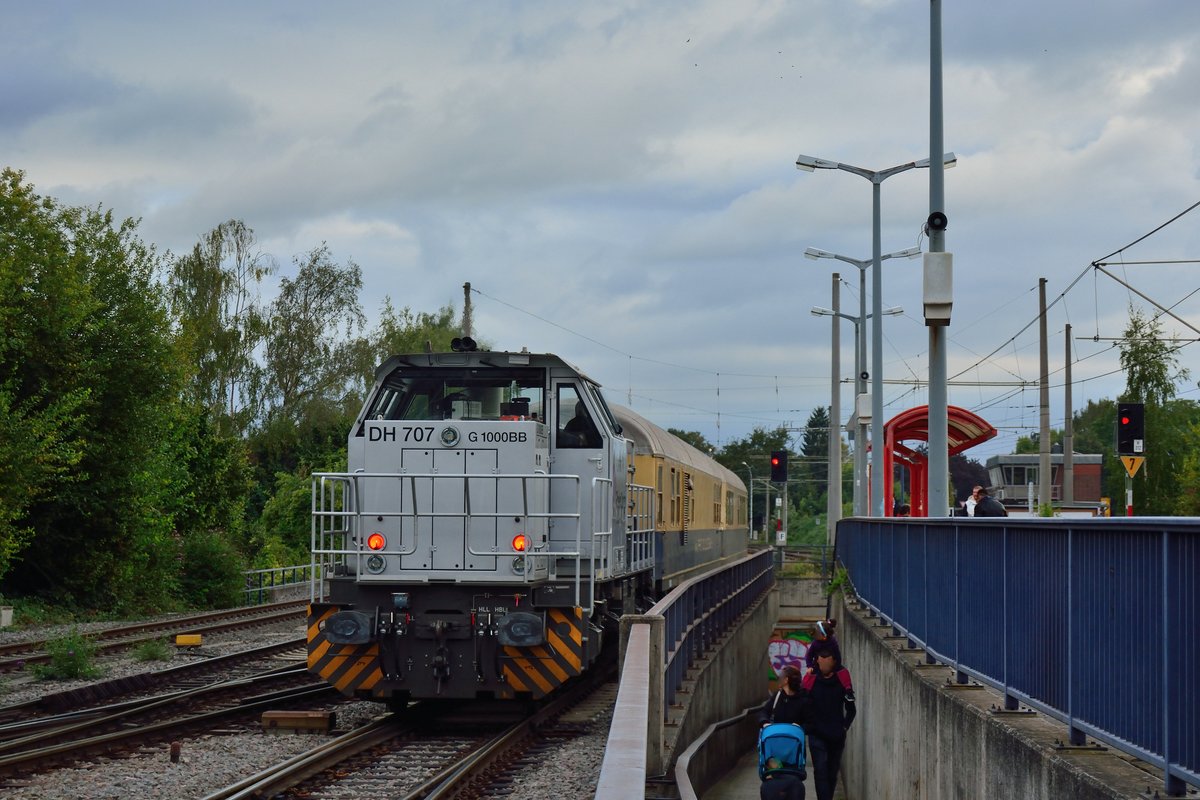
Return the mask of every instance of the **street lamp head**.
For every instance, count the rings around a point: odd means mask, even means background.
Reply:
[[[898,315],[903,314],[903,308],[898,306],[893,306],[895,307],[890,307],[881,311],[882,315]]]
[[[811,308],[810,313],[814,315],[823,316],[834,316],[836,312],[822,307],[815,307],[815,306]]]
[[[796,162],[797,168],[810,172],[816,169],[837,169],[839,163],[804,155],[798,155]]]
[[[922,255],[921,247],[914,247],[899,251],[889,254],[890,257],[895,258],[904,258],[911,259],[916,258]]]
[[[952,152],[943,154],[943,168],[952,168],[956,166],[957,160],[956,155]],[[915,167],[920,168],[928,168],[930,165],[930,159],[926,158],[914,162]]]
[[[822,258],[833,258],[834,254],[833,253],[815,248],[809,247],[804,252],[804,257],[815,260]]]

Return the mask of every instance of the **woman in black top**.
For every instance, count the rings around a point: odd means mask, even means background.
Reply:
[[[772,723],[802,723],[801,710],[801,692],[802,674],[797,666],[788,665],[780,671],[780,689],[767,700],[759,715],[760,727]]]

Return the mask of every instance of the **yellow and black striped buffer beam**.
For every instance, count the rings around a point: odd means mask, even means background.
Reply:
[[[505,681],[513,692],[529,692],[535,699],[548,694],[570,678],[581,674],[584,667],[583,658],[584,617],[581,608],[565,609],[554,608],[547,611],[546,640],[543,645],[532,647],[518,647],[506,646],[502,648],[502,668]]]
[[[313,604],[309,608],[307,635],[307,669],[346,695],[353,696],[359,692],[372,690],[383,677],[379,665],[379,647],[377,642],[360,645],[341,645],[329,643],[322,629],[322,623],[339,610],[338,606]]]

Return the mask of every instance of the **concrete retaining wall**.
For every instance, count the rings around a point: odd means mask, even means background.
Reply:
[[[677,756],[711,724],[732,717],[750,706],[764,702],[769,671],[767,644],[779,613],[778,589],[771,589],[731,630],[713,651],[708,654],[689,675],[671,710],[666,730],[666,764],[670,773]],[[694,786],[701,790],[711,785],[754,744],[754,722],[719,731],[692,759],[689,771]]]
[[[848,798],[855,800],[923,799],[934,800],[1028,800],[1032,798],[1070,798],[1080,800],[1145,797],[1144,791],[1162,788],[1161,771],[1139,769],[1132,758],[1094,747],[1083,751],[1056,749],[1056,741],[1067,741],[1067,727],[1041,714],[996,715],[991,707],[1003,708],[1003,695],[988,688],[952,686],[954,671],[938,665],[924,666],[924,651],[905,649],[904,640],[885,636],[892,632],[855,606],[848,606],[836,597],[834,610],[844,661],[851,672],[858,699],[858,716],[848,736],[841,774]]]
[[[776,581],[780,591],[779,608],[779,621],[810,622],[825,618],[827,598],[823,590],[823,584],[819,578],[781,578]]]

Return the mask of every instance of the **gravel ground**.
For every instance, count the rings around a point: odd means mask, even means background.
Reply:
[[[0,795],[11,800],[107,800],[169,797],[183,800],[196,799],[307,750],[326,740],[323,736],[246,732],[204,736],[182,741],[180,762],[171,764],[168,745],[148,747],[131,757],[104,760],[10,781],[0,791]],[[548,753],[543,763],[572,765],[570,770],[527,768],[512,782],[509,800],[543,800],[547,798],[584,798],[593,796],[608,734],[611,711],[599,713],[589,733],[561,744]],[[126,655],[103,659],[104,680],[167,667],[303,635],[303,623],[299,623],[206,636],[204,646],[196,651],[176,651],[169,662],[137,662]],[[10,677],[0,679],[0,704],[12,704],[48,693],[75,688],[91,681],[41,681]],[[358,701],[336,706],[338,732],[364,724],[387,710],[380,704]],[[91,623],[49,631],[45,628],[27,632],[7,630],[0,632],[0,642],[51,637],[72,631],[92,632],[122,623]]]
[[[100,681],[169,668],[271,643],[304,636],[304,621],[298,616],[297,621],[292,623],[205,635],[202,648],[173,650],[168,661],[136,661],[128,651],[98,658],[96,664],[104,672],[98,678],[86,680],[39,680],[27,671],[0,676],[0,705],[16,704],[45,694],[66,691]],[[40,639],[51,639],[76,631],[87,634],[130,623],[115,622],[43,627],[19,631],[6,630],[0,634],[0,644]]]

